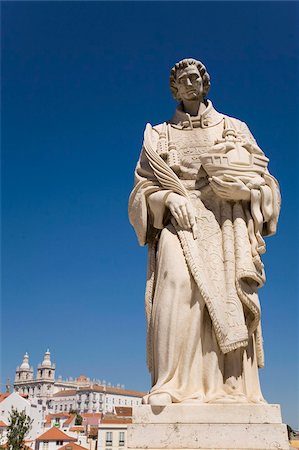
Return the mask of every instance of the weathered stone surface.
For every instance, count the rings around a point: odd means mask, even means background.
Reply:
[[[216,450],[231,449],[239,450],[256,449],[270,450],[279,449],[288,450],[289,448],[286,431],[286,426],[281,424],[193,424],[134,424],[128,427],[128,449],[212,449]]]
[[[207,97],[210,85],[210,77],[204,65],[199,60],[185,59],[176,64],[171,71],[170,82],[172,93],[179,103],[173,118],[155,126],[146,125],[142,152],[135,171],[135,186],[129,200],[129,218],[137,234],[140,244],[149,246],[149,266],[146,293],[146,311],[148,322],[148,364],[152,377],[152,388],[143,400],[144,404],[159,405],[183,403],[188,399],[201,403],[216,404],[264,403],[258,376],[258,367],[263,367],[263,356],[258,289],[264,284],[265,278],[261,258],[265,250],[264,236],[275,234],[280,206],[280,197],[278,183],[268,170],[269,161],[244,122],[217,111]]]
[[[281,423],[280,406],[267,404],[225,404],[179,404],[164,406],[143,405],[133,408],[133,424],[128,427],[128,449],[177,449],[252,450],[268,450],[281,449],[285,450],[289,448],[286,426]]]
[[[171,71],[170,84],[173,95],[179,104],[173,117],[157,126],[146,125],[142,152],[135,171],[135,186],[129,200],[129,217],[141,245],[149,244],[149,262],[145,302],[148,325],[147,360],[152,377],[152,388],[143,399],[144,406],[134,409],[133,424],[128,427],[128,449],[134,449],[285,450],[289,448],[286,426],[282,424],[279,405],[266,405],[259,384],[258,368],[264,365],[258,289],[264,285],[265,277],[261,258],[265,250],[264,236],[275,234],[280,207],[279,183],[268,171],[268,160],[244,122],[216,111],[207,96],[210,85],[210,77],[204,65],[199,60],[185,59],[176,64]]]
[[[258,424],[281,424],[281,414],[279,405],[261,404],[256,405],[252,404],[243,404],[235,405],[229,404],[225,405],[221,404],[204,404],[200,405],[182,404],[174,404],[165,406],[141,405],[133,408],[133,424],[173,424],[177,423],[186,424],[190,424],[194,423],[201,424],[213,423]]]

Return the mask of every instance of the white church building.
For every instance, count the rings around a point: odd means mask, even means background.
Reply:
[[[51,361],[51,355],[49,350],[46,350],[42,363],[38,365],[35,377],[33,367],[30,366],[28,353],[25,354],[21,365],[16,368],[16,372],[14,384],[14,390],[20,394],[27,395],[29,399],[39,399],[41,403],[46,404],[49,413],[58,413],[71,411],[75,411],[85,413],[102,413],[113,412],[116,406],[128,406],[130,407],[141,404],[141,399],[146,393],[125,389],[123,385],[113,386],[109,383],[94,380],[82,375],[75,379],[70,378],[65,380],[61,377],[55,378],[55,373],[56,367]]]

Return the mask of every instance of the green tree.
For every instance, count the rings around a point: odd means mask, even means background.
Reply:
[[[290,425],[287,424],[288,439],[290,440],[294,439],[294,437],[296,434],[296,432],[292,429]]]
[[[24,439],[31,429],[33,420],[26,414],[24,410],[20,412],[12,407],[12,409],[10,413],[7,437],[7,444],[8,450],[22,450],[24,447]]]
[[[77,414],[75,420],[75,425],[82,425],[83,419],[81,415],[79,414]]]

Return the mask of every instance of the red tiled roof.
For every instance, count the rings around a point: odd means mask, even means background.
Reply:
[[[70,427],[69,431],[73,432],[80,431],[84,431],[84,426],[80,425],[77,425]]]
[[[126,416],[131,417],[132,415],[132,407],[116,406],[115,408],[115,412],[117,416]]]
[[[87,449],[75,443],[69,443],[71,444],[67,444],[62,447],[61,447],[57,450],[84,450],[82,449],[86,450]]]
[[[66,412],[64,413],[60,412],[62,413],[51,413],[47,415],[46,414],[45,420],[45,424],[51,424],[52,419],[59,418],[69,418],[70,414]]]
[[[130,417],[119,417],[115,415],[111,414],[107,414],[105,415],[104,415],[100,423],[103,424],[125,424],[132,423],[132,418]]]
[[[0,402],[1,402],[7,398],[10,394],[8,393],[0,393]]]
[[[12,394],[13,393],[0,393],[0,402],[1,402],[6,399],[6,398]],[[23,394],[17,393],[19,396],[25,399],[28,399],[28,394]]]
[[[78,439],[69,436],[65,433],[59,429],[55,427],[53,427],[35,439],[37,440],[35,441],[68,441],[68,442],[72,441],[76,441]]]
[[[0,427],[7,427],[8,426],[4,421],[0,420]]]
[[[96,417],[101,417],[102,415],[102,413],[82,413],[80,414],[83,418]]]
[[[76,415],[77,414],[70,414],[70,415],[67,419],[63,424],[64,427],[70,425],[70,424],[74,419],[75,421]]]
[[[86,387],[86,388],[81,387],[78,392],[87,392],[85,391],[91,392],[95,391],[96,392],[100,392],[113,394],[137,397],[142,397],[147,394],[146,393],[137,391],[123,389],[115,387],[112,387],[94,384],[94,385]]]
[[[69,417],[70,413],[66,412],[58,412],[56,413],[51,413],[46,416],[46,418],[50,418],[63,417]]]
[[[147,394],[146,393],[137,391],[123,389],[115,387],[110,387],[101,385],[93,384],[95,385],[91,385],[84,387],[79,387],[79,389],[78,390],[74,389],[68,389],[57,392],[52,396],[55,397],[64,397],[73,396],[77,394],[77,393],[88,392],[97,392],[108,393],[118,395],[130,396],[134,397],[138,397],[140,398]]]
[[[77,391],[76,389],[65,389],[67,390],[63,390],[56,392],[57,393],[53,394],[53,397],[63,397],[72,396],[76,395]]]
[[[103,418],[101,422],[103,424],[128,424],[132,423],[132,419],[128,418]]]
[[[103,415],[102,413],[82,413],[81,415],[83,419],[84,424],[93,425],[98,425],[99,421]]]

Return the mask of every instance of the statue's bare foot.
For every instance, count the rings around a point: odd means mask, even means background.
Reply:
[[[172,402],[171,396],[167,393],[155,393],[157,394],[153,394],[149,395],[148,400],[148,404],[153,405],[163,406],[169,404],[173,403]]]

